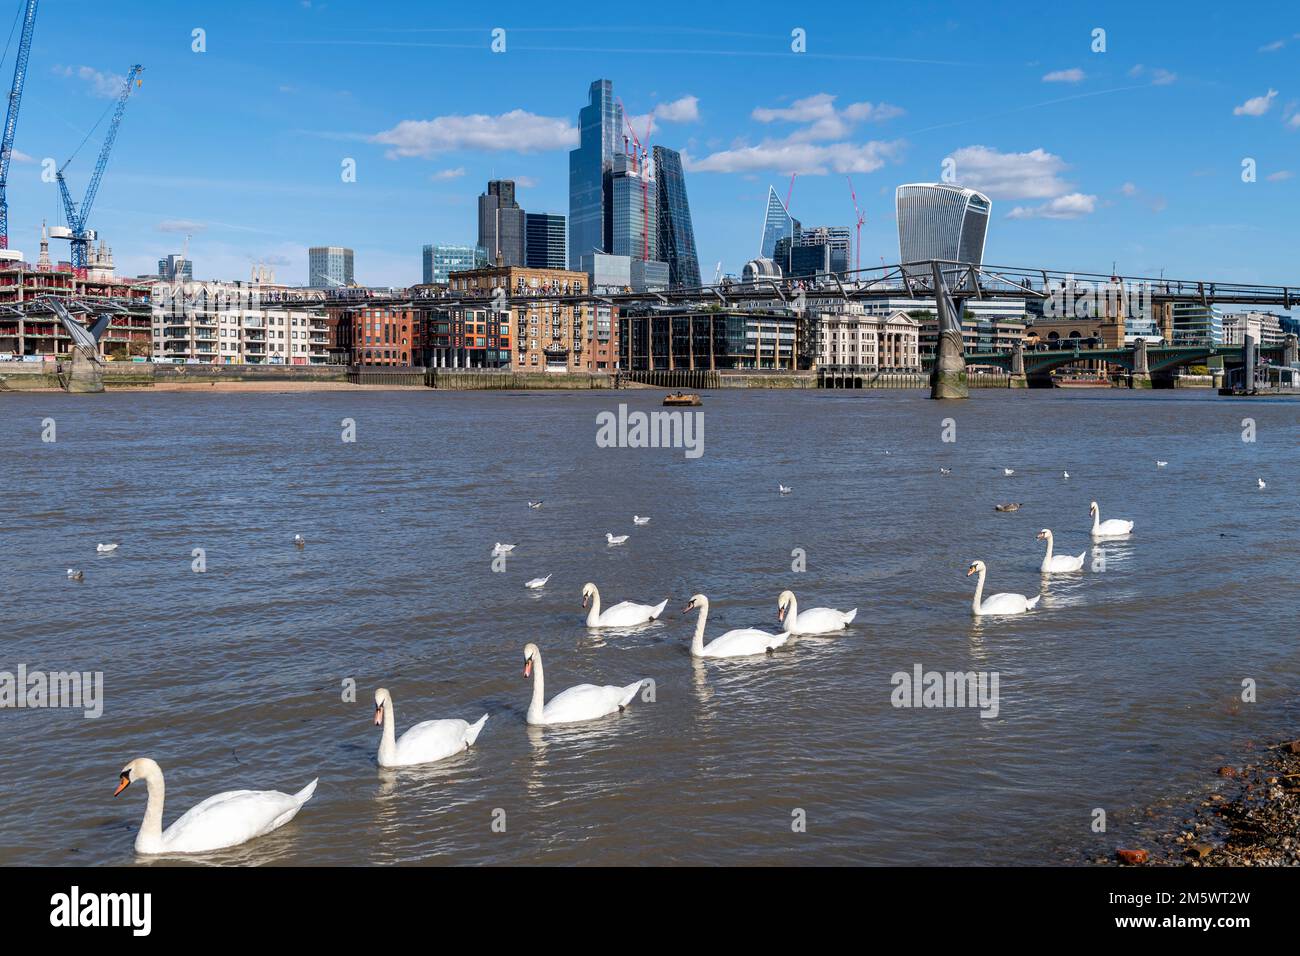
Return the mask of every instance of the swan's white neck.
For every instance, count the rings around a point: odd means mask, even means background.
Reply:
[[[1046,554],[1044,560],[1045,564],[1050,562],[1053,556],[1053,536],[1050,531],[1045,535],[1046,545]]]
[[[986,572],[984,568],[980,568],[977,573],[977,584],[973,600],[972,606],[974,614],[981,615],[982,590],[984,585]]]
[[[586,622],[589,627],[598,626],[599,622],[601,605],[600,596],[597,588],[593,585],[592,589],[591,604]]]
[[[1093,508],[1093,521],[1092,528],[1094,532],[1098,530],[1101,522],[1099,508]]]
[[[135,850],[144,853],[156,852],[162,848],[162,827],[165,786],[161,771],[156,774],[152,774],[145,779],[148,797],[144,818],[135,842]]]
[[[544,678],[543,667],[540,652],[535,650],[532,658],[533,676],[533,693],[527,713],[527,719],[531,722],[540,722],[543,716],[544,704]]]
[[[798,610],[796,598],[791,594],[785,616],[783,620],[784,630],[791,631],[797,623]]]
[[[383,715],[382,732],[378,755],[380,764],[390,762],[395,753],[395,719],[394,706],[390,696],[383,705]]]
[[[704,641],[703,639],[709,607],[708,599],[704,599],[699,605],[699,614],[693,638],[691,649],[692,654],[696,656],[702,655],[704,648]]]

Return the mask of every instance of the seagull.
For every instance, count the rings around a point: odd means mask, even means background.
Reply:
[[[98,553],[110,553],[117,549],[119,545],[116,543],[104,544],[99,542],[96,549]]]
[[[633,519],[635,525],[645,525],[649,523],[651,519],[650,517],[643,517],[635,515],[634,514]]]
[[[542,589],[548,581],[551,575],[548,574],[547,576],[538,578],[531,579],[525,583],[525,587],[529,589]]]
[[[792,492],[792,488],[785,486],[782,484],[778,484],[779,493],[782,495],[787,495]]]
[[[1257,479],[1258,487],[1260,490],[1264,490],[1266,487],[1265,481],[1261,478]]]
[[[1003,471],[1005,476],[1011,476],[1015,474],[1014,469],[1004,468]]]
[[[296,547],[301,548],[305,547],[305,539],[299,534],[295,534],[293,541]]]
[[[1158,468],[1162,468],[1167,466],[1168,462],[1163,460],[1156,460],[1155,464]]]
[[[498,556],[506,554],[512,551],[517,546],[513,544],[503,544],[498,542],[494,544],[493,553],[494,556]]]
[[[1021,507],[1021,503],[1007,503],[1005,504],[1001,504],[995,505],[995,510],[1001,512],[1012,512],[1016,511]]]
[[[951,474],[951,468],[941,467],[940,471],[942,475],[947,476]]]
[[[1063,471],[1063,479],[1067,481],[1070,477],[1068,471]]]
[[[80,570],[67,569],[67,577],[71,580],[80,581],[84,579],[84,572]]]
[[[620,545],[628,540],[628,535],[617,536],[607,532],[606,536],[607,542],[609,546]]]
[[[542,507],[543,502],[539,500],[535,502],[531,500],[527,502],[529,509],[538,509]]]

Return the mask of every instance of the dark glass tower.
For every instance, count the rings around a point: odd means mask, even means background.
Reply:
[[[566,218],[561,215],[542,213],[527,213],[526,218],[526,265],[533,268],[567,269],[566,243]]]
[[[507,180],[489,182],[487,192],[479,196],[478,217],[478,245],[486,250],[490,265],[495,265],[499,254],[502,265],[514,265],[521,266],[525,264],[525,213],[515,200],[515,182]]]
[[[658,235],[658,258],[669,263],[670,288],[695,288],[701,286],[701,280],[690,212],[680,154],[674,150],[656,144],[653,148],[654,166],[657,175]]]
[[[612,247],[612,215],[611,182],[615,155],[622,152],[619,139],[624,122],[622,109],[614,98],[611,80],[597,80],[590,85],[588,105],[579,111],[580,143],[570,154],[570,198],[568,228],[568,260],[570,269],[580,269],[582,255],[609,252]]]

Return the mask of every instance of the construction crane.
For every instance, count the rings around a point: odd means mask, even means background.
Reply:
[[[793,188],[797,175],[797,171],[794,171],[791,176],[790,182],[788,187],[787,196],[785,204],[785,210],[788,216],[792,196]]]
[[[855,272],[861,269],[860,262],[861,230],[866,218],[865,213],[859,208],[856,197],[856,194],[850,177],[846,176],[849,185],[856,218],[856,241],[855,264]]]
[[[51,229],[51,237],[68,238],[71,244],[71,262],[75,272],[85,270],[88,264],[90,243],[96,238],[95,231],[85,228],[121,122],[128,98],[133,87],[141,85],[138,75],[145,69],[137,63],[131,67],[119,97],[102,147],[84,197],[79,206],[71,199],[63,172],[72,160],[71,156],[58,171],[56,175],[68,223],[67,228]]]
[[[0,144],[0,249],[8,249],[8,232],[7,178],[13,151],[14,140],[28,62],[34,26],[39,0],[27,0],[20,41],[16,56],[13,80],[9,96],[8,107],[2,140]]]

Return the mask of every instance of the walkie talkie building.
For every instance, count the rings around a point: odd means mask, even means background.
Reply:
[[[989,198],[973,189],[942,183],[917,183],[897,186],[896,207],[899,235],[900,262],[907,263],[934,259],[956,261],[981,265],[991,207]]]

